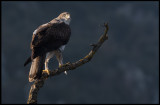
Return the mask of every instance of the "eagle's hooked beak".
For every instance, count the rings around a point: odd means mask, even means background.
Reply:
[[[66,14],[66,18],[69,19],[70,17],[69,13],[67,16]]]

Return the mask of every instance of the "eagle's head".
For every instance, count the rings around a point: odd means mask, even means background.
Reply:
[[[69,24],[71,20],[70,14],[68,12],[64,12],[60,14],[57,18],[58,19],[61,21],[62,21],[69,25]]]

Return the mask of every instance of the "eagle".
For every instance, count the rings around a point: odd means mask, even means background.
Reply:
[[[60,68],[63,64],[63,60],[62,53],[64,50],[65,46],[68,42],[70,38],[71,34],[71,29],[69,25],[71,20],[70,13],[66,12],[63,12],[56,18],[45,24],[40,25],[33,33],[31,42],[30,47],[32,52],[30,57],[25,61],[24,66],[25,66],[31,62],[31,65],[29,75],[29,82],[32,82],[37,80],[41,78],[42,74],[42,71],[49,73],[49,71],[48,64],[50,59],[55,55],[58,61]],[[45,65],[45,70],[43,70],[43,66]],[[64,71],[65,74],[68,74],[66,73],[68,72]]]

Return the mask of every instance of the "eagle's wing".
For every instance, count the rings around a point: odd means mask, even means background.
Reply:
[[[40,42],[44,40],[46,34],[42,34],[42,32],[45,32],[47,28],[48,29],[51,25],[51,23],[47,23],[45,24],[44,24],[38,27],[33,33],[31,44],[31,49],[33,49],[33,47],[38,46],[36,47],[40,46]]]
[[[45,52],[44,46],[45,47],[44,45],[47,41],[49,38],[50,37],[46,35],[46,30],[54,24],[49,23],[45,23],[47,24],[44,24],[38,27],[33,33],[31,44],[31,47],[30,45],[32,52],[31,58],[33,59],[40,55],[44,54]]]
[[[34,80],[38,78],[39,79],[41,77],[44,64],[45,60],[46,54],[42,53],[44,54],[41,54],[41,56],[37,56],[37,57],[33,59],[32,57],[30,57],[29,61],[31,61],[31,58],[32,58],[32,62],[29,74],[29,82],[31,82],[36,81]],[[44,31],[51,26],[49,25],[51,24],[45,23],[47,24],[44,24],[38,27],[33,33],[32,39],[31,43],[32,55],[33,56],[35,52],[35,49],[40,48],[41,48],[41,45],[40,47],[39,42],[43,40],[45,38],[45,34],[39,34]],[[29,63],[28,61],[27,63]]]

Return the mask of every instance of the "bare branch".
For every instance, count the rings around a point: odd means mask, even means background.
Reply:
[[[97,50],[100,48],[104,41],[108,39],[108,34],[107,34],[109,27],[108,28],[108,23],[103,25],[105,26],[105,31],[103,35],[101,36],[96,44],[92,44],[91,46],[93,46],[92,50],[83,58],[73,63],[68,62],[68,63],[65,64],[61,67],[51,71],[48,72],[50,72],[49,75],[45,73],[43,73],[41,78],[39,80],[35,81],[33,85],[32,85],[29,93],[29,97],[27,103],[28,104],[37,104],[37,98],[38,92],[41,87],[43,87],[45,81],[48,77],[52,77],[56,75],[58,75],[65,71],[73,70],[82,65],[90,61],[93,57]]]

